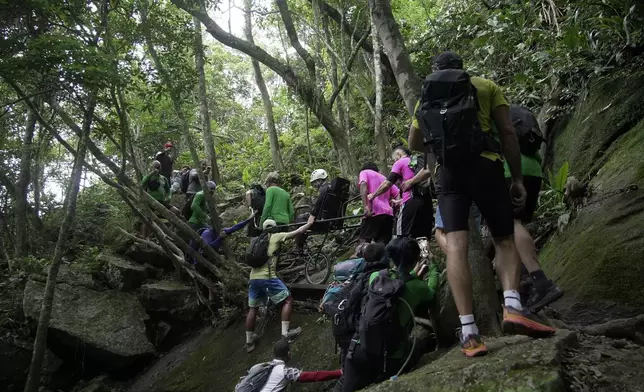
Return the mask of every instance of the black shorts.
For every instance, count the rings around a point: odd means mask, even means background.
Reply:
[[[509,236],[514,233],[513,212],[511,197],[505,182],[503,162],[490,160],[479,156],[477,161],[462,167],[451,167],[439,166],[437,173],[437,180],[440,191],[438,195],[438,200],[445,233],[468,230],[468,222],[470,211],[470,203],[475,203],[495,239]]]
[[[398,218],[396,224],[396,236],[409,236],[413,238],[418,238],[423,237],[430,238],[432,234],[434,217],[433,216],[433,206],[430,200],[426,200],[422,198],[416,197],[407,201],[402,207],[398,214]]]
[[[392,232],[394,220],[393,216],[384,214],[386,215],[380,215],[369,217],[365,217],[362,221],[360,227],[360,239],[365,240],[369,242],[373,241],[388,244],[392,237]]]
[[[524,176],[523,179],[524,186],[526,190],[526,199],[524,208],[518,213],[514,213],[514,218],[519,220],[523,223],[528,223],[532,221],[535,212],[537,208],[539,193],[541,189],[542,179],[541,177],[529,176]],[[507,188],[509,189],[512,183],[511,179],[506,179]]]

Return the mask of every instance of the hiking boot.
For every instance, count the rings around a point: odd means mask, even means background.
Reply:
[[[527,310],[520,311],[512,307],[504,306],[503,311],[502,331],[507,334],[514,334],[525,335],[536,338],[550,336],[555,333],[555,329],[546,324],[540,317]]]
[[[464,338],[461,339],[461,351],[468,357],[476,357],[486,355],[488,352],[488,348],[483,342],[480,336],[475,334],[471,334]]]
[[[527,307],[531,312],[536,313],[538,312],[546,306],[558,299],[562,297],[564,293],[563,290],[551,281],[549,281],[544,285],[542,287],[536,286],[533,287],[532,292],[526,304]]]
[[[258,335],[255,333],[253,333],[251,340],[251,341],[246,343],[246,347],[247,353],[250,353],[254,351],[255,350],[255,346],[258,339]]]
[[[297,328],[289,330],[286,335],[282,335],[282,337],[290,343],[292,343],[302,332],[302,331],[301,327],[297,327]]]

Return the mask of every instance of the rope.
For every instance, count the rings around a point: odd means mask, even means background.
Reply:
[[[409,362],[414,352],[416,343],[416,338],[414,335],[413,339],[412,346],[409,354],[406,360],[395,376],[392,376],[391,379],[394,380],[398,378]],[[416,322],[414,318],[414,314],[413,310],[408,302],[402,298],[399,298],[402,302],[406,304],[406,305],[410,311],[411,317],[413,324],[414,329],[416,326]]]

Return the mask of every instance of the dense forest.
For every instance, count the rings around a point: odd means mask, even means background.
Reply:
[[[277,170],[287,191],[314,196],[307,179],[316,168],[355,182],[363,163],[374,162],[384,174],[389,171],[392,145],[407,145],[409,127],[425,76],[430,74],[433,56],[447,49],[461,54],[468,72],[497,82],[510,102],[530,108],[537,116],[545,142],[540,150],[545,177],[533,231],[545,268],[575,297],[597,306],[583,310],[571,301],[561,327],[593,324],[643,313],[642,288],[632,280],[642,272],[642,196],[644,161],[641,156],[644,89],[644,7],[635,0],[153,0],[0,0],[2,41],[0,63],[0,360],[0,390],[33,392],[81,389],[93,376],[116,369],[114,379],[127,380],[135,374],[122,371],[123,364],[141,370],[156,352],[165,352],[208,322],[222,329],[239,321],[246,300],[247,272],[238,261],[248,240],[240,233],[218,252],[205,245],[202,254],[189,247],[190,240],[204,245],[199,234],[142,189],[141,181],[166,143],[174,145],[174,169],[210,167],[209,171],[196,170],[203,189],[210,180],[218,184],[215,193],[205,192],[209,224],[217,230],[245,219],[248,209],[240,204],[246,191]],[[90,341],[94,355],[91,372],[80,365],[74,349],[84,339],[60,328],[61,308],[77,306],[61,287],[91,276],[84,290],[102,293],[115,267],[113,252],[145,259],[145,276],[130,290],[121,285],[112,309],[138,321],[143,342],[139,346],[124,338],[124,349],[112,350]],[[139,285],[160,270],[158,277],[180,283],[185,291],[170,293],[197,305],[176,323],[189,325],[172,344],[161,345],[161,312],[121,292],[152,289]],[[613,337],[628,338],[628,347],[644,344],[641,317]],[[200,386],[197,373],[190,373],[193,384],[167,383],[147,390],[227,390]],[[586,190],[586,198],[571,202],[564,195],[569,177]],[[568,375],[565,390],[627,390],[623,389],[584,389]],[[72,322],[89,328],[102,326],[71,315]],[[63,359],[56,371],[47,370],[55,354]],[[170,202],[181,208],[184,196],[177,191]],[[36,284],[40,288],[35,302],[26,299]],[[616,307],[598,305],[597,298],[613,301]],[[588,335],[607,335],[611,333],[588,329]],[[151,235],[145,240],[140,235],[143,225]]]

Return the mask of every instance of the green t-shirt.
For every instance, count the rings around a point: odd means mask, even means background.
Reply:
[[[521,171],[523,176],[542,177],[541,163],[541,159],[538,154],[534,157],[529,156],[521,154]],[[505,177],[507,178],[511,178],[511,173],[508,165],[506,160],[504,163]]]
[[[495,108],[501,106],[509,106],[508,102],[504,96],[502,90],[497,84],[490,80],[479,77],[471,76],[471,83],[476,87],[479,104],[479,109],[477,115],[480,124],[483,131],[490,133],[494,136],[497,131],[493,126],[492,111]],[[485,151],[480,155],[486,158],[493,160],[501,160],[501,154]],[[415,115],[412,121],[412,126],[420,130],[420,127]],[[416,113],[420,102],[418,102],[414,111]]]
[[[405,283],[404,291],[402,297],[410,306],[415,314],[411,314],[408,307],[402,301],[398,304],[396,309],[400,325],[407,330],[407,336],[410,334],[413,326],[412,317],[422,309],[427,308],[434,297],[436,291],[438,279],[438,274],[436,264],[432,263],[429,270],[427,283],[412,274],[412,279]],[[409,354],[410,346],[408,340],[404,340],[395,352],[389,357],[394,358],[403,358]],[[373,272],[370,276],[369,281],[369,285],[371,285],[380,272]],[[388,276],[395,278],[397,273],[391,271]]]
[[[279,224],[286,224],[291,223],[294,219],[294,208],[289,193],[277,186],[271,186],[266,191],[266,198],[261,218],[260,225],[267,219],[272,219]]]
[[[208,221],[208,216],[204,193],[203,191],[200,191],[195,194],[191,206],[192,214],[188,222],[194,224],[202,226],[206,226]]]
[[[254,268],[251,270],[249,280],[264,279],[270,279],[276,277],[275,269],[276,263],[276,256],[274,257],[275,253],[280,249],[282,243],[285,241],[287,233],[274,233],[270,235],[268,250],[269,262],[262,266],[258,268]]]
[[[149,194],[156,200],[162,203],[169,201],[171,197],[170,186],[169,182],[165,176],[158,174],[151,174],[144,176],[141,182],[141,185],[145,191]],[[154,190],[151,188],[155,188]]]

